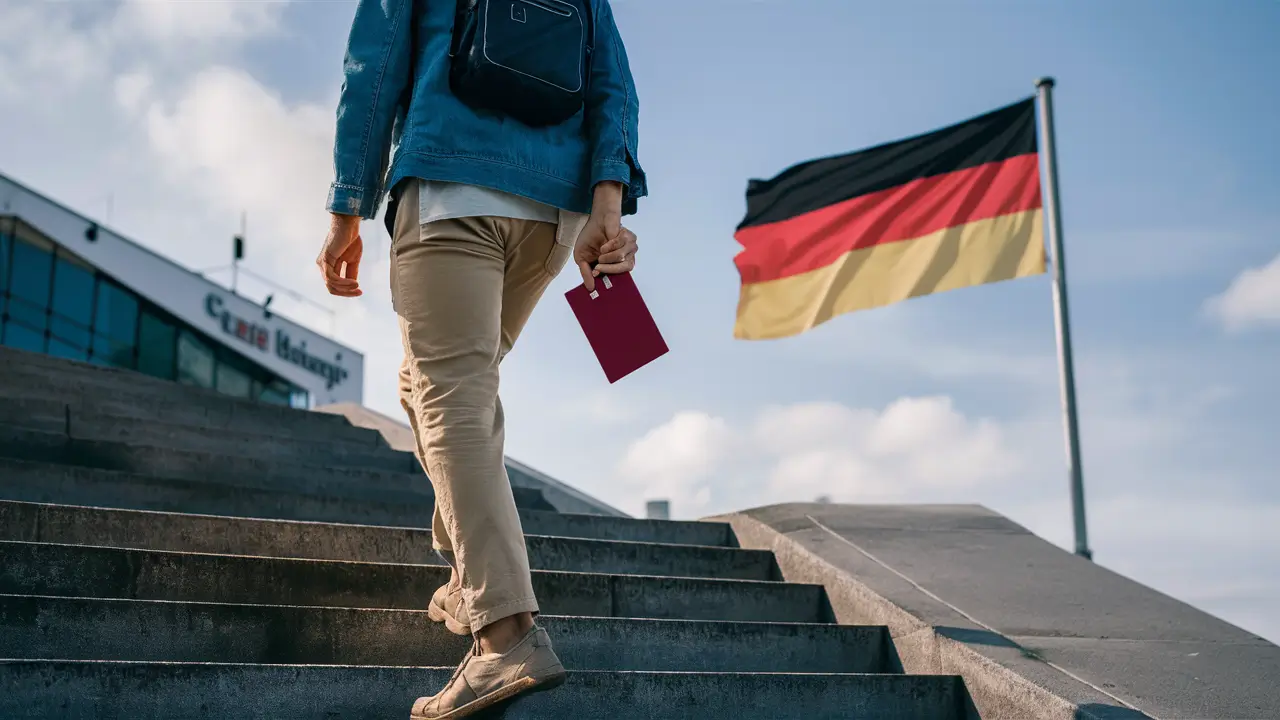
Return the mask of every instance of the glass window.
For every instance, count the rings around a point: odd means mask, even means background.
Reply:
[[[94,330],[95,334],[111,338],[123,344],[132,345],[136,339],[138,316],[138,301],[132,293],[103,278],[99,280],[96,305]]]
[[[14,295],[10,297],[6,310],[10,319],[18,321],[31,330],[39,332],[42,336],[47,326],[47,315],[44,306],[31,303]]]
[[[98,335],[94,335],[91,349],[93,362],[122,368],[135,369],[134,345],[117,342],[113,339]]]
[[[242,398],[251,398],[252,381],[249,376],[229,364],[221,362],[217,366],[216,381],[216,388],[218,392]]]
[[[54,282],[54,291],[51,304],[53,312],[86,328],[92,323],[95,278],[92,269],[69,257],[59,256],[55,261]]]
[[[45,351],[45,336],[43,331],[36,331],[11,320],[5,324],[3,342],[6,346],[41,353]]]
[[[14,242],[12,259],[11,292],[12,296],[27,301],[32,309],[42,315],[48,306],[52,263],[51,248],[41,248],[21,239]],[[42,319],[39,324],[40,329],[45,326]]]
[[[210,388],[214,387],[214,376],[215,360],[213,350],[189,332],[183,331],[178,338],[178,360],[177,364],[178,372],[177,380],[181,383]]]
[[[138,345],[138,370],[147,374],[164,379],[171,380],[175,378],[176,361],[175,356],[176,331],[174,327],[152,314],[145,312],[140,315]]]
[[[84,361],[88,359],[88,354],[87,350],[75,346],[61,341],[55,338],[50,338],[48,345],[48,353],[55,356],[75,360]]]
[[[88,328],[59,316],[50,316],[50,329],[52,334],[66,342],[82,348],[88,348],[90,344],[90,334]]]
[[[8,271],[11,241],[9,235],[0,232],[0,308],[2,308],[4,299],[3,295],[8,289],[8,282],[9,276]]]

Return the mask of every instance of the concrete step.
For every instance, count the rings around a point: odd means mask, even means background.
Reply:
[[[60,433],[0,425],[0,457],[120,471],[139,475],[188,480],[256,489],[388,503],[418,504],[433,501],[434,495],[430,481],[424,474],[370,469],[327,466],[310,462],[287,464],[276,461],[221,453],[189,451],[131,443],[76,439]],[[538,491],[530,488],[514,488],[518,506],[532,509],[555,510]]]
[[[0,424],[27,429],[64,433],[75,439],[128,443],[202,452],[212,452],[286,462],[302,462],[349,467],[365,467],[399,472],[420,473],[421,469],[414,455],[379,446],[367,440],[356,441],[342,434],[326,441],[310,436],[306,438],[282,437],[228,428],[147,419],[82,410],[61,401],[22,398],[0,401]]]
[[[41,400],[67,403],[73,408],[122,416],[202,426],[235,429],[268,436],[304,439],[320,436],[345,439],[352,442],[387,448],[384,438],[376,430],[349,425],[343,417],[331,414],[288,409],[270,405],[252,404],[241,406],[218,399],[170,397],[119,389],[88,387],[18,374],[0,379],[0,401]]]
[[[56,503],[161,512],[192,513],[238,517],[421,528],[430,527],[434,502],[415,504],[353,500],[154,477],[90,468],[0,458],[0,499],[37,503]],[[737,547],[729,524],[697,521],[669,521],[568,514],[522,509],[520,513],[523,530],[530,534],[567,537],[693,545]],[[524,496],[529,489],[513,488],[518,507],[529,502]]]
[[[452,668],[293,666],[18,660],[0,662],[0,716],[17,720],[81,720],[108,718],[164,718],[168,720],[232,718],[379,720],[406,717],[415,698],[438,691],[452,675]],[[656,718],[696,718],[700,720],[738,720],[762,718],[804,718],[808,720],[846,720],[856,718],[883,720],[960,720],[967,695],[959,677],[847,674],[644,673],[576,671],[560,689],[517,700],[497,714],[506,720],[542,720],[568,718],[608,718],[612,720],[652,720]]]
[[[259,604],[406,609],[424,609],[432,593],[448,579],[446,566],[366,563],[234,556],[0,541],[0,594]],[[759,622],[830,623],[832,616],[822,586],[776,582],[540,571],[533,572],[533,585],[542,612],[555,615]]]
[[[447,666],[456,664],[471,646],[471,639],[457,636],[430,620],[425,611],[194,603],[0,595],[0,644],[9,658],[290,664]],[[540,615],[539,621],[548,631],[563,662],[570,670],[765,672],[881,672],[885,667],[886,628],[823,624],[738,623]]]
[[[373,430],[352,426],[343,416],[302,410],[234,398],[214,391],[161,380],[130,371],[106,368],[0,347],[0,397],[52,400],[66,402],[78,408],[144,418],[171,419],[220,427],[237,427],[245,431],[279,434],[283,433],[302,438],[314,433],[335,433],[352,439],[385,446],[380,434]]]
[[[218,516],[149,512],[5,501],[0,500],[0,540],[251,556],[392,563],[442,564],[432,547],[431,531],[424,529],[252,519]],[[529,534],[526,539],[531,567],[544,570],[757,580],[777,579],[772,552],[718,547],[594,540]]]

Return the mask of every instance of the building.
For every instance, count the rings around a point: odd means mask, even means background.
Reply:
[[[0,344],[98,364],[126,368],[239,397],[304,408],[341,402],[362,403],[364,362],[362,354],[240,296],[0,174]]]

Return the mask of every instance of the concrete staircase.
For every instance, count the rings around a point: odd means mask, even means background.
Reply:
[[[122,372],[0,349],[0,718],[406,718],[414,697],[439,690],[470,643],[428,620],[422,608],[448,572],[431,551],[429,524],[433,493],[410,456],[387,449],[377,433],[347,424],[341,417],[259,405]],[[781,582],[771,552],[740,549],[727,524],[659,521],[558,513],[537,492],[517,491],[544,624],[572,675],[568,684],[553,692],[521,699],[487,718],[926,718],[942,720],[974,716],[959,677],[902,675],[887,628],[834,625],[822,586]]]

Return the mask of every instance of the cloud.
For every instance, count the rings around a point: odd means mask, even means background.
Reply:
[[[1245,269],[1235,278],[1224,292],[1209,299],[1205,305],[1206,312],[1216,319],[1229,331],[1238,331],[1263,326],[1280,326],[1280,255],[1264,266]]]
[[[287,3],[280,0],[261,2],[230,2],[210,0],[123,0],[114,19],[114,31],[124,37],[141,37],[164,43],[181,44],[188,47],[191,42],[223,42],[248,38],[280,31],[280,22]]]
[[[49,99],[64,92],[66,88],[78,88],[91,79],[102,75],[104,55],[109,54],[109,44],[99,31],[77,27],[73,3],[27,3],[5,0],[0,3],[0,13],[5,19],[0,25],[0,100]]]
[[[838,403],[818,402],[763,408],[750,425],[732,428],[725,419],[698,412],[680,412],[630,445],[620,464],[620,474],[648,498],[671,498],[674,512],[684,517],[706,514],[712,509],[736,509],[736,498],[751,497],[758,504],[830,497],[837,502],[904,501],[926,496],[959,496],[974,489],[1003,482],[1022,466],[1022,461],[1006,441],[1005,432],[994,420],[966,418],[946,396],[899,399],[882,409],[853,408]],[[640,504],[637,492],[627,501]]]
[[[80,101],[125,68],[134,73],[145,68],[165,76],[180,77],[214,57],[235,57],[246,40],[280,33],[287,0],[260,2],[227,2],[216,0],[125,0],[97,3],[22,2],[18,0],[0,0],[0,90],[0,100],[30,103],[34,100],[48,112],[67,112],[65,104]]]
[[[690,509],[707,507],[712,499],[710,482],[739,440],[723,419],[705,413],[685,411],[677,413],[667,422],[652,429],[629,446],[618,468],[620,477],[629,487],[633,500],[668,499],[676,506]]]
[[[153,101],[142,115],[157,163],[171,179],[181,182],[216,209],[235,214],[246,210],[257,229],[254,251],[268,254],[274,262],[297,264],[298,259],[314,256],[327,225],[324,203],[332,173],[333,110],[310,103],[287,105],[279,96],[242,70],[218,65],[199,72],[177,92],[172,102]],[[311,280],[312,270],[305,261],[306,278]]]

